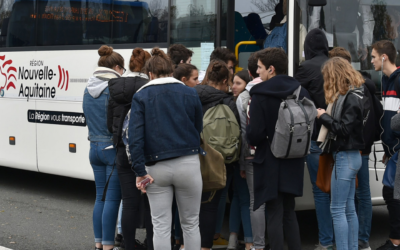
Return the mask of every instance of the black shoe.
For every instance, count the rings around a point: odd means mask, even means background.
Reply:
[[[387,240],[386,243],[378,248],[376,249],[379,250],[400,250],[400,246],[397,246],[397,247],[393,245],[394,244],[390,241],[392,240]]]
[[[115,241],[114,245],[115,247],[119,247],[121,244],[122,239],[123,241],[123,236],[121,234],[117,234],[116,238],[115,236]]]
[[[135,242],[135,246],[134,249],[137,250],[145,250],[147,249],[145,245],[138,240],[136,238]]]
[[[181,244],[175,244],[173,248],[173,250],[180,250],[181,246]]]

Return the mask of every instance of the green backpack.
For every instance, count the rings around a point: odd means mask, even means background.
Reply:
[[[241,143],[240,128],[237,120],[234,114],[228,106],[224,104],[219,104],[209,109],[208,109],[203,118],[203,124],[202,139],[210,146],[216,150],[221,153],[224,158],[225,163],[228,164],[239,160]]]

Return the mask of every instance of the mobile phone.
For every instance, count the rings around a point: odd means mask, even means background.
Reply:
[[[150,178],[147,177],[147,178],[141,181],[140,183],[143,188],[147,187],[150,183]]]

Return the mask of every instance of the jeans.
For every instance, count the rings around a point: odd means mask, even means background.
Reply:
[[[267,226],[268,235],[270,243],[270,249],[284,249],[284,235],[286,238],[289,250],[294,250],[301,249],[301,243],[298,223],[295,211],[295,198],[293,195],[279,192],[277,198],[273,200],[266,202],[266,209],[268,213]]]
[[[245,243],[252,243],[253,241],[252,229],[250,217],[250,196],[249,191],[246,180],[240,176],[240,166],[235,166],[233,177],[233,186],[234,190],[232,202],[230,210],[230,214],[229,223],[230,232],[239,233],[241,222],[242,222],[244,234],[244,239]]]
[[[117,171],[115,168],[110,180],[108,187],[105,202],[101,201],[105,185],[111,173],[116,155],[116,151],[114,148],[105,150],[106,147],[113,145],[109,142],[91,142],[90,147],[89,158],[94,174],[96,189],[96,198],[93,213],[93,224],[95,239],[95,243],[101,243],[104,245],[114,245],[115,227],[117,220],[118,212],[121,200],[121,190]]]
[[[396,199],[393,198],[394,194],[394,189],[390,188],[391,187],[384,186],[383,189],[383,197],[387,205],[388,213],[389,211],[390,231],[389,238],[392,239],[400,240],[400,200]]]
[[[246,178],[249,191],[250,195],[250,214],[252,230],[254,247],[256,249],[265,249],[265,234],[266,222],[265,220],[267,215],[266,214],[265,203],[261,206],[255,211],[253,211],[254,201],[254,177],[253,164],[246,166]]]
[[[331,178],[331,195],[332,199],[331,204],[331,210],[333,222],[337,249],[344,250],[358,250],[358,235],[359,227],[357,215],[355,209],[355,205],[354,201],[356,185],[355,179],[358,172],[361,167],[362,163],[360,152],[357,150],[352,150],[350,151],[341,151],[332,154],[335,160],[335,163]]]
[[[369,171],[369,155],[362,155],[362,165],[357,175],[358,179],[358,187],[356,190],[356,206],[359,223],[359,227],[358,240],[364,243],[369,243],[370,234],[371,230],[372,212],[372,205],[370,188]]]
[[[136,175],[132,170],[128,160],[125,148],[119,147],[117,154],[117,166],[120,183],[123,202],[122,203],[122,213],[121,224],[124,237],[125,249],[128,250],[134,250],[135,248],[136,228],[140,221],[143,214],[140,213],[141,202],[145,203],[144,215],[147,238],[147,245],[149,250],[153,250],[153,229],[151,220],[150,209],[147,196],[145,195],[142,196],[141,191],[136,188]]]
[[[233,170],[234,164],[230,164],[232,165],[226,165],[226,169],[227,177],[226,185],[224,189],[222,189],[220,197],[219,202],[216,220],[215,232],[216,234],[221,232],[222,227],[224,219],[226,204],[226,199],[229,189],[231,183],[233,178]],[[237,167],[239,166],[237,163]]]
[[[313,189],[314,199],[319,231],[319,238],[320,244],[324,246],[328,246],[333,245],[334,237],[333,231],[332,218],[330,210],[330,198],[329,194],[322,192],[316,185],[316,181],[319,163],[319,157],[322,152],[315,141],[311,141],[311,145],[310,152],[306,159],[312,185]]]
[[[200,163],[198,155],[190,155],[162,161],[150,167],[146,167],[147,173],[154,178],[154,182],[147,187],[147,194],[149,199],[154,230],[153,244],[155,250],[171,250],[171,242],[172,208],[173,198],[175,193],[176,200],[180,215],[180,220],[183,233],[183,237],[186,243],[185,249],[192,250],[200,250],[201,242],[199,227],[199,216],[201,199],[202,185],[202,181],[200,169]]]

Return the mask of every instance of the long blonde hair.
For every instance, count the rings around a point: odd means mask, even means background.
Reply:
[[[322,72],[324,80],[324,89],[326,102],[327,104],[335,102],[339,95],[345,95],[350,88],[360,87],[364,83],[364,79],[360,73],[354,69],[350,63],[344,59],[339,57],[333,57],[325,63],[322,69]]]

